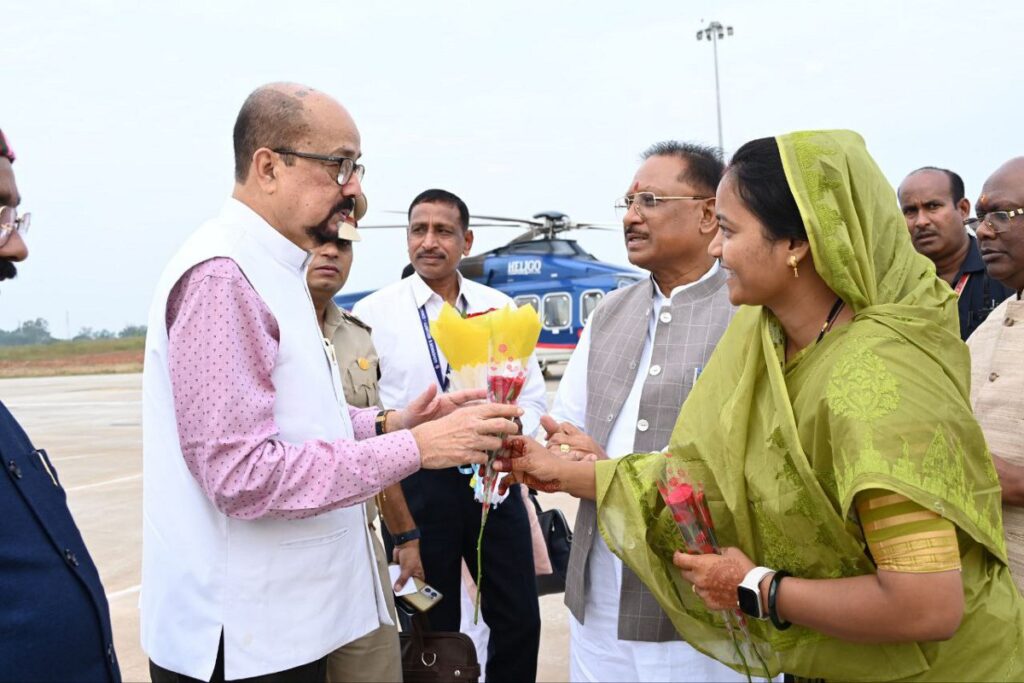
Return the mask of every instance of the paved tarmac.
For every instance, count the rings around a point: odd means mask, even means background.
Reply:
[[[140,580],[142,489],[141,422],[141,375],[133,374],[0,380],[0,397],[20,422],[36,446],[46,449],[66,490],[71,510],[97,565],[106,590],[112,616],[115,643],[125,681],[149,681],[148,664],[139,642],[138,596]],[[567,681],[568,672],[568,613],[559,594],[541,598],[542,628],[538,681]],[[542,506],[562,508],[572,526],[577,502],[566,494],[542,495]],[[557,386],[557,380],[548,381],[549,397]]]

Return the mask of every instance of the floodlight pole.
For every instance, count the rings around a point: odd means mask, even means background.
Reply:
[[[724,152],[725,154],[722,130],[719,75],[717,53],[717,41],[733,34],[733,26],[724,26],[720,23],[716,21],[712,21],[707,27],[698,31],[696,35],[698,41],[706,37],[713,45],[716,102],[717,124],[719,148],[724,156]]]

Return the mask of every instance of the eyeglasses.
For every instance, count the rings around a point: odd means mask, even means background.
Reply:
[[[704,200],[713,198],[708,196],[658,196],[651,192],[639,192],[631,195],[626,195],[616,200],[615,205],[617,213],[620,217],[624,217],[630,208],[635,207],[639,215],[643,216],[643,210],[652,210],[656,208],[659,202],[673,200]]]
[[[993,230],[994,233],[1001,234],[1009,230],[1012,217],[1024,215],[1024,208],[1019,208],[1008,211],[994,211],[985,213],[975,218],[967,219],[964,224],[976,232],[980,228],[983,223]]]
[[[348,183],[353,174],[361,181],[365,172],[365,166],[356,163],[355,159],[348,157],[322,155],[311,153],[301,152],[285,149],[272,149],[275,153],[283,155],[289,155],[317,161],[328,164],[335,164],[339,166],[339,169],[336,180],[338,184],[342,186]]]
[[[15,208],[6,206],[0,207],[0,247],[4,246],[15,232],[23,235],[27,233],[31,222],[31,213],[26,213],[19,217]]]

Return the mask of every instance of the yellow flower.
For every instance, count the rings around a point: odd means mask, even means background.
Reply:
[[[491,332],[487,316],[465,319],[451,306],[445,303],[437,319],[430,323],[430,331],[439,348],[455,371],[468,366],[480,365],[488,363],[489,344]]]
[[[500,363],[511,359],[524,360],[532,354],[536,346],[541,329],[540,319],[535,310],[528,304],[515,309],[510,304],[483,317],[490,318],[491,328],[491,351],[493,359]]]

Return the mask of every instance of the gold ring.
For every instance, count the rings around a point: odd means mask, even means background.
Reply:
[[[571,449],[569,445],[570,444],[562,443],[559,447],[561,453],[569,453]]]

